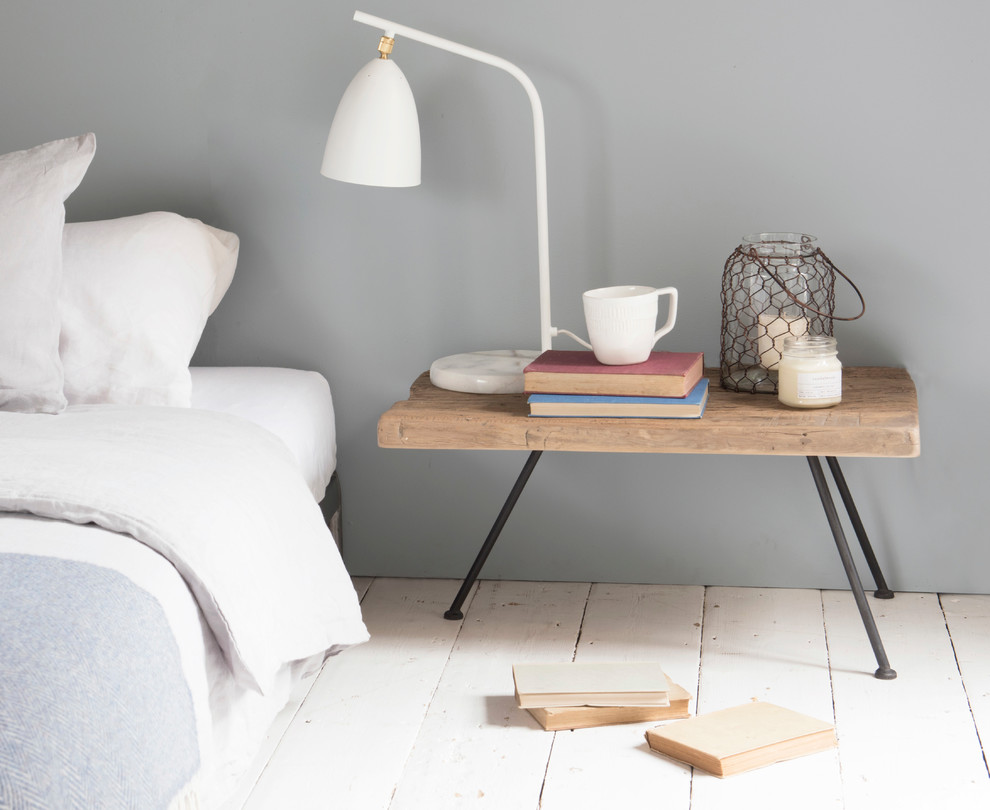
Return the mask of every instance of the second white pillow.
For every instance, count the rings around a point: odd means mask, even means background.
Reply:
[[[112,220],[66,224],[63,233],[63,274],[60,302],[62,327],[59,350],[64,371],[64,391],[69,404],[102,403],[189,406],[191,397],[190,362],[208,318],[216,308],[232,281],[240,243],[234,234],[173,213],[155,212]]]

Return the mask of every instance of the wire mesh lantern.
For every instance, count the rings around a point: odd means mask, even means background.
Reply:
[[[785,338],[806,335],[833,336],[833,319],[850,321],[861,317],[865,311],[863,297],[851,280],[836,267],[821,250],[814,235],[795,233],[760,233],[747,236],[726,260],[722,281],[722,313],[720,379],[722,387],[732,391],[775,394],[777,390],[777,369]],[[862,310],[853,317],[834,316],[834,287],[836,273],[846,280],[858,295]]]

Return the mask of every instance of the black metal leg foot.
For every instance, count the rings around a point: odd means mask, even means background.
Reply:
[[[855,600],[879,667],[874,674],[879,679],[890,680],[896,678],[896,673],[890,666],[876,624],[865,595],[861,581],[842,529],[838,514],[829,490],[820,461],[817,457],[809,456],[807,459],[822,503],[844,568]]]
[[[874,597],[881,599],[894,599],[894,592],[889,589],[887,585],[863,524],[837,459],[833,457],[827,457],[827,462],[862,549],[876,586]]]
[[[444,614],[444,618],[450,620],[460,620],[464,618],[461,608],[478,576],[516,503],[531,475],[543,451],[536,450],[531,452],[477,556],[449,609]]]

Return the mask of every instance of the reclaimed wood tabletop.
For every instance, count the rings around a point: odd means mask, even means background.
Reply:
[[[705,369],[711,386],[706,409],[701,419],[530,417],[525,394],[469,394],[436,388],[425,371],[413,382],[408,399],[396,403],[379,418],[378,445],[385,448],[522,450],[860,457],[915,457],[921,453],[916,387],[906,369],[886,367],[852,367],[843,369],[842,402],[827,409],[795,409],[782,405],[774,395],[730,392],[720,387],[718,369]]]

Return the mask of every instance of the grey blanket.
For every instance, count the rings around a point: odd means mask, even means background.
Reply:
[[[0,809],[107,810],[164,808],[190,781],[199,768],[199,749],[192,699],[184,678],[177,646],[160,603],[119,572],[87,563],[34,555],[0,554]]]

